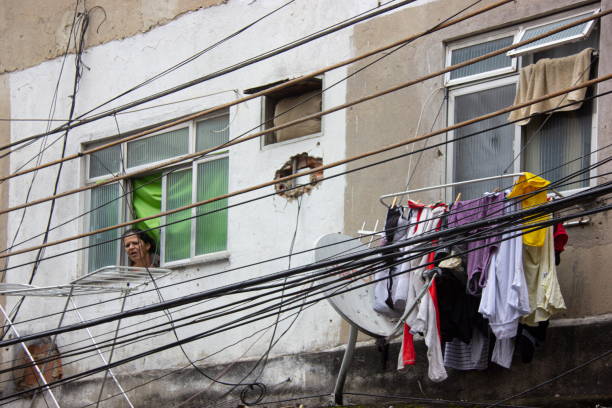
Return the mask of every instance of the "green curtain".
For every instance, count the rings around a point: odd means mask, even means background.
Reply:
[[[161,174],[154,174],[138,178],[132,179],[133,192],[132,199],[135,218],[142,218],[161,213],[162,187],[162,181]],[[160,234],[159,228],[160,224],[160,218],[154,218],[149,220],[137,223],[135,227],[144,230],[150,230],[146,232],[159,244]]]

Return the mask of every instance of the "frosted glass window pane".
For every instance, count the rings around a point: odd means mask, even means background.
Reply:
[[[229,116],[227,115],[221,117],[209,119],[197,123],[196,138],[196,150],[199,151],[221,145],[229,140]]]
[[[91,178],[118,173],[121,167],[121,145],[116,145],[109,148],[104,149],[91,154],[89,160],[89,178]],[[88,146],[87,149],[91,149],[102,144],[98,143],[93,145]]]
[[[571,41],[584,36],[588,33],[588,25],[594,22],[589,21],[548,36],[541,39],[518,48],[511,52],[511,54],[519,54],[529,49],[535,50],[548,45],[553,42],[558,45],[567,41]],[[586,17],[586,14],[581,15],[559,21],[541,26],[531,28],[526,30],[521,38],[516,42],[520,42],[531,39],[542,34]]]
[[[198,217],[196,223],[196,255],[220,251],[225,250],[227,246],[227,209]],[[228,158],[224,158],[217,160],[211,161],[198,165],[197,196],[197,200],[201,201],[228,193]],[[225,208],[227,205],[227,199],[217,201],[201,206],[197,208],[197,214],[203,214],[216,209]]]
[[[514,126],[510,125],[487,131],[454,143],[454,181],[462,181],[498,175],[502,174],[507,166],[512,162],[513,154]],[[462,95],[456,97],[454,103],[454,122],[458,123],[504,108],[513,104],[515,93],[515,84],[504,86]],[[478,198],[482,193],[504,186],[503,181],[492,180],[455,187],[454,195],[462,192],[462,199]],[[507,114],[499,116],[467,126],[461,128],[455,131],[454,137],[457,138],[506,123]]]
[[[512,44],[513,40],[513,36],[506,37],[462,48],[455,49],[451,51],[451,65],[455,65],[500,49]],[[512,66],[512,58],[502,54],[484,60],[477,63],[471,64],[456,70],[450,72],[450,78],[455,79],[483,73],[503,68]]]
[[[90,206],[91,212],[89,216],[89,227],[91,231],[119,224],[120,218],[120,187],[119,183],[114,183],[94,188],[91,191],[91,199]],[[89,237],[89,245],[95,245],[89,248],[88,259],[88,271],[91,272],[104,266],[113,265],[117,265],[119,242],[115,241],[104,243],[106,241],[116,239],[119,235],[119,231],[117,229],[93,235]]]
[[[143,139],[132,141],[127,144],[127,167],[133,167],[163,160],[188,153],[189,145],[189,132],[188,128],[183,128]]]
[[[191,219],[187,219],[192,215],[191,209],[172,214],[166,217],[166,223],[171,223],[175,221],[184,220],[175,224],[169,225],[165,227],[165,249],[164,258],[165,262],[169,262],[190,257],[191,229]],[[174,172],[167,175],[166,188],[166,210],[172,210],[192,203],[192,169]]]
[[[554,113],[545,123],[545,116],[533,118],[524,129],[524,138],[525,148],[523,169],[536,174],[544,173],[543,177],[553,182],[560,180],[572,173],[588,167],[590,162],[591,139],[592,103],[586,103],[581,109],[575,111]],[[558,190],[569,190],[588,186],[589,171],[570,180],[571,184],[564,180]],[[539,130],[544,122],[543,127]]]

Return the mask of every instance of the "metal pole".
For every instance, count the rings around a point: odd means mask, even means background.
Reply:
[[[108,362],[109,364],[112,360],[113,356],[117,338],[118,334],[120,328],[121,320],[118,320],[117,323],[114,338],[109,355]],[[109,370],[105,372],[102,384],[100,390],[97,402],[96,403],[96,408],[98,408],[103,392],[108,375]],[[124,311],[128,291],[123,291],[123,296],[121,309],[120,313]],[[129,399],[128,402],[129,404]]]
[[[343,358],[338,376],[336,382],[333,395],[335,404],[343,405],[343,389],[347,374],[351,364],[355,348],[357,338],[358,330],[354,325],[349,323],[350,325],[349,338],[345,352]]]
[[[120,391],[126,401],[131,408],[135,408],[129,399],[129,398],[122,387],[119,382],[110,368],[106,370],[108,372]],[[96,342],[89,328],[85,328],[97,352],[104,363],[104,364],[109,365],[103,354],[98,347]],[[83,324],[85,321],[79,310],[73,298],[70,298],[75,312]]]
[[[25,343],[21,342],[20,344],[25,352],[32,363],[33,367],[40,379],[43,384],[44,388],[48,393],[55,406],[58,408],[61,408],[57,400],[48,385],[42,373],[35,360],[31,354]],[[10,318],[1,304],[0,305],[0,311],[4,316],[10,327],[18,338],[21,336],[19,334]]]

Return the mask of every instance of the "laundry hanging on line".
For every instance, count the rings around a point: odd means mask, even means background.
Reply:
[[[455,236],[430,243],[431,252],[422,243],[417,257],[414,245],[393,249],[397,255],[385,270],[377,272],[373,303],[374,310],[393,318],[398,318],[410,309],[405,319],[401,350],[398,359],[398,369],[406,369],[418,359],[414,350],[413,335],[422,335],[427,346],[428,376],[432,381],[442,381],[447,378],[446,367],[460,370],[485,369],[490,361],[509,369],[517,348],[523,359],[542,341],[532,341],[531,328],[543,330],[551,316],[566,308],[559,286],[556,269],[568,237],[562,225],[535,230],[526,223],[523,231],[507,232],[495,225],[470,231],[459,237]],[[409,200],[405,206],[392,207],[388,210],[382,246],[400,243],[404,240],[433,231],[468,225],[473,222],[496,217],[541,204],[546,201],[546,193],[541,190],[551,183],[526,172],[515,184],[511,192],[487,194],[478,199],[459,201],[449,205],[442,203],[423,204]],[[420,302],[415,303],[416,295],[429,284],[429,289]],[[427,271],[435,268],[434,282],[429,282]],[[536,222],[550,217],[541,215]]]

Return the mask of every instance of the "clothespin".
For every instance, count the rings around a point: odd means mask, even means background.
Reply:
[[[560,198],[563,198],[564,197],[563,194],[562,194],[558,191],[556,189],[552,188],[551,190]]]
[[[462,194],[460,191],[457,195],[455,201],[454,199],[454,204],[456,204],[460,199],[462,195]]]
[[[392,209],[395,208],[397,201],[397,197],[393,197],[395,198],[393,200],[390,208]]]

